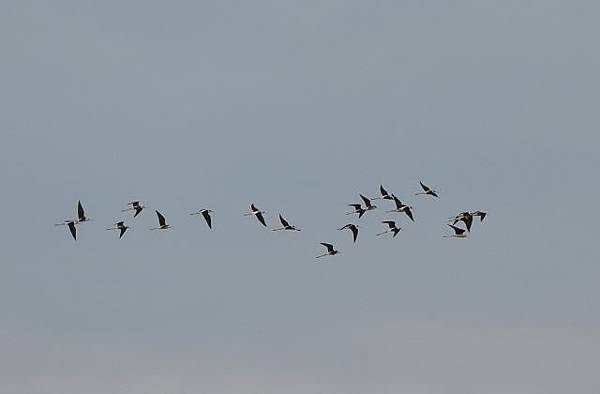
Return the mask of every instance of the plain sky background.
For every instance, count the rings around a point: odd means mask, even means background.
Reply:
[[[165,393],[372,393],[467,394],[598,393],[600,389],[600,254],[597,247],[600,150],[598,123],[600,100],[599,3],[583,1],[234,1],[9,1],[3,1],[0,16],[0,192],[4,223],[0,230],[0,392],[13,394],[80,393],[154,394]],[[358,193],[376,196],[380,182],[414,206],[415,223],[380,209],[364,216],[358,244],[336,228],[348,222],[347,204],[358,201]],[[459,211],[477,209],[490,212],[483,224],[476,222],[469,240],[444,240],[446,218]],[[272,233],[242,214],[252,201],[267,211],[270,224],[280,211],[303,233]],[[162,211],[175,228],[168,232],[150,232],[156,218],[149,209],[134,220],[119,211],[134,198]],[[79,198],[94,221],[80,226],[77,243],[56,222],[74,215]],[[405,229],[396,239],[374,237],[386,217],[396,218]],[[322,241],[333,242],[344,253],[314,264]],[[205,206],[215,209],[213,232],[189,212]],[[441,200],[414,197],[420,179],[440,190]],[[104,229],[123,217],[135,228],[121,239]]]

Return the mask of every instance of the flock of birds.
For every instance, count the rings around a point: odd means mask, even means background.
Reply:
[[[345,215],[357,215],[359,219],[367,212],[374,210],[378,207],[373,204],[373,200],[388,200],[394,202],[396,208],[386,211],[386,213],[404,213],[410,220],[414,222],[412,207],[405,204],[393,193],[388,193],[384,186],[380,185],[380,197],[369,198],[359,193],[363,203],[354,203],[348,205],[354,209]],[[474,217],[478,217],[482,223],[487,213],[479,210],[474,212],[465,211],[449,218],[448,225],[454,232],[443,236],[449,238],[466,238],[471,229]],[[73,238],[77,239],[77,225],[91,221],[87,215],[80,200],[77,209],[77,219],[66,219],[61,223],[54,224],[57,226],[67,226]],[[393,238],[403,229],[393,220],[384,220],[380,222],[387,228],[375,236],[380,236],[391,233]],[[260,210],[252,202],[249,212],[243,216],[254,216],[262,226],[268,227],[265,218],[266,211]],[[128,207],[121,212],[134,211],[133,218],[137,217],[146,207],[138,201],[134,201],[127,204]],[[298,228],[290,224],[280,213],[279,218],[282,227],[273,228],[272,231],[302,231]],[[166,222],[166,218],[157,210],[155,210],[159,226],[150,228],[150,230],[164,230],[174,228]],[[210,229],[212,229],[212,209],[202,209],[189,214],[193,216],[201,214]],[[338,229],[339,231],[350,230],[353,238],[353,242],[357,241],[360,225],[349,223]],[[439,198],[438,192],[420,181],[419,183],[423,191],[414,194]],[[130,227],[122,220],[105,230],[118,230],[120,239]],[[333,244],[322,242],[321,245],[326,248],[326,252],[315,258],[319,258],[338,254],[341,251],[335,249]],[[457,227],[458,222],[464,223],[465,228]]]

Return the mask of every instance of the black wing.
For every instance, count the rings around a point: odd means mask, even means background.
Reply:
[[[255,215],[261,224],[266,227],[267,226],[264,218],[261,212],[259,212]]]
[[[412,213],[409,207],[406,207],[404,211],[409,218],[414,222],[413,214]]]
[[[355,226],[353,225],[349,227],[351,230],[353,234],[353,241],[356,242],[358,234],[358,228]]]
[[[439,196],[436,192],[432,191],[430,191],[430,194],[435,197],[439,198]]]
[[[473,217],[470,213],[466,213],[462,218],[461,220],[464,222],[467,228],[467,232],[468,230],[470,233],[471,224],[472,226]]]
[[[394,195],[392,195],[397,209],[401,209],[403,206],[402,202]]]
[[[281,223],[283,227],[288,228],[286,227],[290,227],[289,223],[283,218],[281,214],[279,214],[279,218]]]
[[[161,227],[166,225],[166,221],[164,216],[158,211],[156,209],[155,213],[156,212],[158,218],[159,224]]]
[[[118,222],[115,224],[117,228],[120,228],[124,226],[124,221],[119,221],[121,222]]]
[[[420,185],[426,193],[431,191],[431,190],[428,186],[424,185],[421,181],[419,181]]]
[[[366,207],[371,207],[371,201],[370,199],[366,197],[361,194],[360,195],[361,198],[364,202]]]
[[[335,247],[331,244],[327,243],[322,243],[320,244],[327,248],[328,252],[333,252],[334,248]]]
[[[126,231],[127,229],[127,227],[123,227],[125,226],[121,227],[120,228],[120,233],[119,238],[121,238]]]
[[[134,217],[133,215],[134,219],[143,209],[142,207],[138,205],[139,206],[134,206],[135,212]]]
[[[75,240],[77,239],[76,236],[76,230],[75,223],[72,221],[71,220],[68,224],[69,229],[71,233],[71,234]]]
[[[349,204],[349,206],[354,207],[356,211],[358,211],[362,210],[361,204]]]
[[[452,228],[454,231],[456,235],[463,235],[466,230],[460,228],[453,225],[448,224],[448,226]]]
[[[396,227],[395,221],[384,221],[381,223],[387,224],[390,229],[392,229]]]
[[[254,203],[252,203],[251,206],[251,210],[252,212],[256,212],[260,210],[259,209],[255,207]]]
[[[78,204],[78,214],[79,220],[84,220],[85,218],[85,213],[83,207],[81,203],[81,201],[79,201]]]
[[[390,195],[389,194],[384,188],[383,185],[380,185],[380,192],[382,196],[382,197],[386,197]]]
[[[202,214],[205,220],[206,221],[209,228],[212,229],[211,217],[209,212],[206,210],[202,212]]]
[[[130,203],[134,208],[139,207],[139,201],[134,201]]]

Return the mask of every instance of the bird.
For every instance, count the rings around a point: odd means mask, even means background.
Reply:
[[[68,219],[63,222],[64,223],[58,223],[54,225],[56,226],[60,226],[64,225],[68,226],[70,232],[74,240],[77,240],[76,231],[76,225],[78,224],[77,220],[72,219]]]
[[[372,199],[374,199],[393,200],[392,196],[384,189],[383,185],[380,185],[380,189],[381,197],[376,197]]]
[[[279,214],[279,219],[282,225],[282,227],[272,229],[272,231],[288,230],[295,231],[301,231],[301,229],[299,229],[294,226],[290,225],[286,219],[285,220],[281,214]]]
[[[115,224],[115,227],[109,228],[105,230],[120,230],[119,239],[120,237],[120,240],[128,228],[129,229],[130,227],[125,225],[124,222],[125,221],[120,221]]]
[[[80,223],[86,222],[92,220],[88,217],[86,217],[84,209],[81,203],[81,201],[79,201],[78,204],[78,218],[77,222]]]
[[[393,194],[392,195],[392,196],[396,205],[396,209],[391,210],[386,212],[403,212],[412,220],[410,221],[414,221],[414,218],[411,209],[413,208],[409,206],[404,204]]]
[[[365,207],[364,208],[359,204],[349,204],[349,206],[354,207],[354,211],[348,212],[346,212],[346,215],[354,214],[357,213],[359,218],[366,212],[374,209],[378,207],[372,204],[371,199],[368,198],[361,194],[359,194],[364,203]]]
[[[354,207],[354,211],[348,212],[346,212],[346,215],[349,215],[357,213],[359,218],[363,217],[362,216],[366,211],[366,210],[362,208],[361,204],[348,204],[349,206]]]
[[[247,213],[243,215],[246,216],[255,216],[257,219],[263,226],[267,227],[265,220],[263,215],[266,214],[266,211],[262,211],[260,210],[252,203],[250,207],[250,213]]]
[[[353,235],[353,241],[356,242],[358,234],[359,229],[358,231],[359,226],[354,224],[347,224],[337,230],[341,231],[347,229],[351,230]]]
[[[139,201],[134,201],[127,204],[128,205],[132,206],[131,207],[121,211],[124,212],[125,212],[134,210],[135,212],[133,217],[135,218],[140,213],[141,213],[144,208],[146,208],[146,207],[142,205],[141,206]]]
[[[428,195],[433,196],[437,198],[439,198],[439,196],[437,193],[437,191],[431,189],[431,188],[419,181],[421,188],[422,186],[423,192],[419,192],[414,194],[417,195]]]
[[[158,229],[162,230],[172,228],[171,226],[167,224],[164,216],[157,210],[155,210],[158,219],[159,225],[159,227],[150,228],[150,230],[158,230]]]
[[[212,219],[210,215],[210,213],[212,213],[215,211],[208,209],[202,209],[196,212],[190,213],[190,215],[199,215],[201,214],[204,218],[209,228],[212,229]]]
[[[402,228],[396,226],[395,221],[389,220],[385,220],[387,221],[383,221],[380,223],[387,224],[389,228],[386,231],[376,234],[376,236],[380,236],[390,232],[392,232],[394,237],[397,235]]]
[[[334,255],[342,252],[335,250],[333,245],[328,243],[322,243],[320,244],[327,248],[327,252],[321,255],[315,257],[315,258],[319,258],[324,257],[330,255]]]
[[[453,218],[451,220],[453,225],[460,221],[464,222],[467,228],[467,231],[470,232],[470,230],[473,220],[473,214],[472,216],[470,212],[465,211],[460,213]]]
[[[455,234],[451,235],[446,235],[443,237],[448,238],[466,238],[467,236],[465,233],[466,230],[455,226],[450,224],[447,225],[453,229]]]
[[[484,218],[486,217],[487,213],[482,211],[474,211],[476,212],[471,212],[471,216],[475,217],[479,217],[480,218],[480,222],[483,222]]]

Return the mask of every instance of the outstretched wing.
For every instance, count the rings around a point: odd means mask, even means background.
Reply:
[[[156,212],[158,218],[159,224],[161,227],[166,225],[166,221],[164,216],[158,211],[156,209],[155,213]]]
[[[127,229],[127,227],[123,227],[125,226],[121,227],[120,228],[120,233],[119,238],[121,238],[126,231]]]
[[[381,223],[387,224],[390,229],[392,229],[396,227],[395,221],[391,221],[391,220],[389,221],[384,221]]]
[[[386,197],[390,195],[389,194],[384,188],[383,185],[380,185],[380,192],[382,196],[382,197]]]
[[[202,213],[205,220],[206,221],[209,228],[212,229],[211,217],[209,212],[206,210],[202,211]]]
[[[371,207],[371,200],[363,195],[361,193],[360,195],[361,199],[363,200],[366,207]]]
[[[78,204],[78,214],[79,220],[84,220],[85,218],[85,213],[83,207],[81,203],[81,201],[79,201]]]
[[[327,248],[328,252],[332,252],[334,250],[334,246],[332,244],[326,243],[322,243],[320,244]]]
[[[403,206],[402,202],[396,197],[398,196],[392,195],[397,209],[401,209]]]
[[[466,230],[460,228],[450,224],[447,225],[452,228],[454,231],[456,235],[460,235],[464,234]]]
[[[135,212],[134,217],[133,215],[134,219],[143,209],[142,207],[138,205],[139,206],[134,206]]]
[[[264,218],[262,213],[260,212],[259,212],[255,215],[261,224],[266,227],[267,226]]]
[[[353,242],[356,242],[358,234],[358,228],[355,226],[353,225],[349,227],[351,230],[353,234]]]
[[[283,218],[281,214],[279,214],[279,218],[281,223],[283,227],[288,228],[286,227],[290,227],[289,223]]]
[[[406,207],[404,211],[406,214],[411,220],[412,221],[414,221],[413,215],[409,207]]]
[[[420,185],[424,191],[425,193],[426,191],[426,193],[431,191],[431,189],[420,181],[419,180]]]
[[[75,222],[71,221],[67,223],[71,234],[75,240],[77,239],[76,236],[76,231]]]

